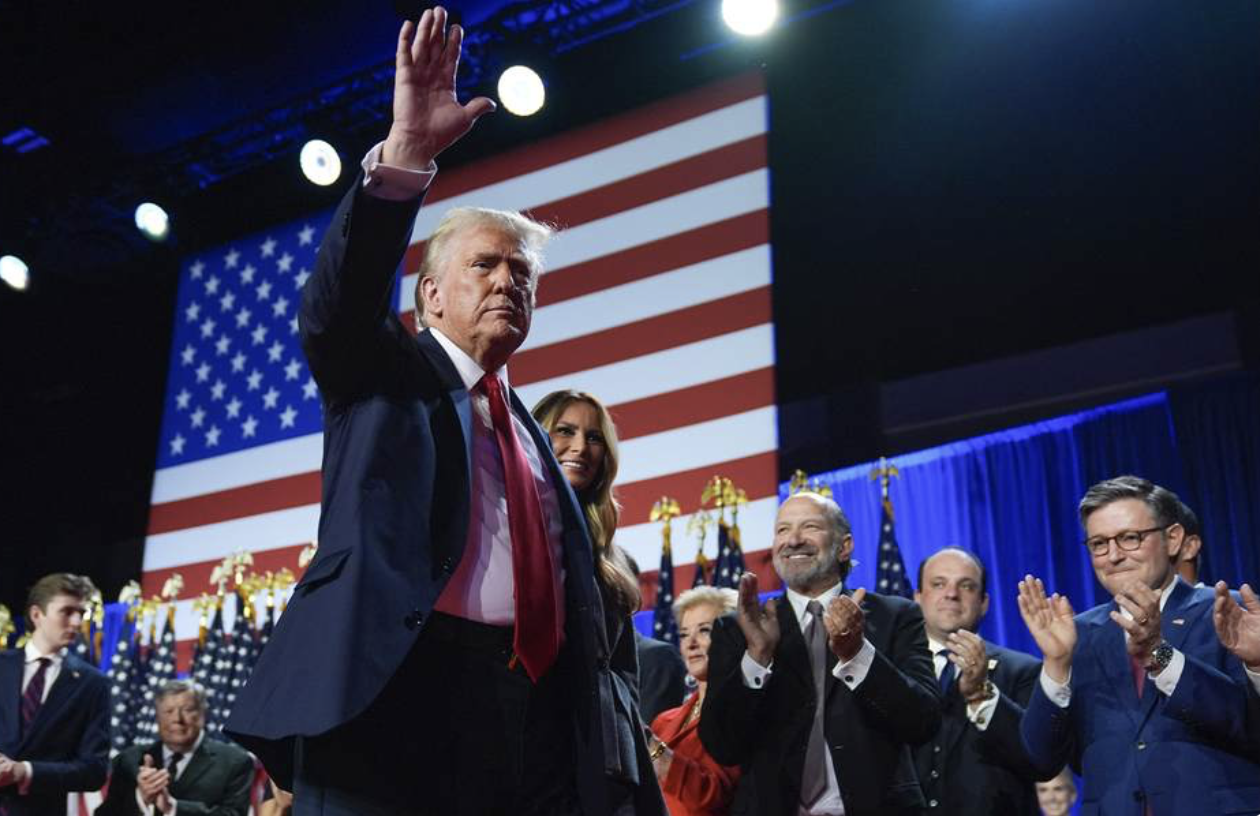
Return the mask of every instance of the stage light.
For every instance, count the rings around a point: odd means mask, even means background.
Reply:
[[[521,117],[532,115],[542,108],[545,101],[545,87],[539,75],[531,69],[522,65],[515,65],[505,70],[500,76],[497,87],[499,99],[503,105],[509,112]]]
[[[328,186],[336,182],[341,174],[341,162],[337,151],[326,141],[315,139],[307,142],[303,147],[300,153],[300,165],[303,173],[310,182],[321,186]]]
[[[763,34],[772,27],[778,15],[778,0],[723,0],[721,10],[724,21],[736,33],[746,36],[757,36]]]
[[[29,269],[25,262],[13,255],[0,256],[0,279],[12,288],[18,291],[24,291],[29,283]]]
[[[150,202],[141,203],[136,209],[134,218],[137,228],[148,238],[155,241],[160,241],[165,239],[168,233],[169,225],[169,219],[167,213],[159,206]]]

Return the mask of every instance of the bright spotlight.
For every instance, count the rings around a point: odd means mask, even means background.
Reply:
[[[532,115],[542,108],[545,101],[545,88],[540,76],[534,71],[526,66],[516,65],[505,70],[500,77],[497,85],[498,95],[503,105],[509,112],[519,116],[527,116]]]
[[[300,165],[303,173],[310,182],[321,186],[328,186],[337,181],[341,173],[341,162],[337,151],[326,141],[315,139],[307,142],[303,147],[300,153]]]
[[[29,269],[25,262],[13,255],[0,256],[0,279],[17,291],[24,291],[29,283]]]
[[[722,16],[727,25],[737,33],[746,36],[757,36],[763,34],[771,28],[778,16],[778,0],[722,0]]]
[[[164,240],[168,233],[169,225],[169,219],[167,213],[159,206],[150,202],[144,202],[136,208],[134,220],[137,227],[145,236],[154,241]]]

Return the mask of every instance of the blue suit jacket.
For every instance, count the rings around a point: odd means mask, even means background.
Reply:
[[[404,329],[394,310],[394,275],[408,243],[419,202],[387,202],[362,193],[361,177],[343,200],[324,239],[314,273],[305,287],[299,321],[304,348],[326,403],[319,554],[306,571],[246,687],[238,697],[225,730],[257,754],[282,787],[291,785],[294,736],[322,734],[363,712],[402,663],[462,557],[467,536],[471,463],[471,406],[469,394],[445,352],[426,331],[415,338]],[[577,775],[585,813],[604,812],[605,745],[616,728],[611,658],[600,597],[594,579],[592,551],[577,503],[551,452],[549,441],[513,392],[509,403],[529,429],[555,483],[564,523],[565,645],[555,670],[568,673],[574,692],[573,717],[579,766]]]
[[[20,702],[25,656],[22,650],[0,651],[0,752],[14,760],[30,762],[32,767],[32,783],[27,795],[18,795],[16,786],[0,787],[0,806],[11,816],[65,813],[67,793],[74,791],[95,791],[104,784],[107,776],[109,739],[108,730],[109,689],[105,676],[91,665],[70,654],[66,656],[59,673],[28,732],[20,737]]]
[[[1140,816],[1148,802],[1154,815],[1260,813],[1260,767],[1257,763],[1257,742],[1260,737],[1260,704],[1250,687],[1240,662],[1220,645],[1212,623],[1213,591],[1209,588],[1194,589],[1178,580],[1161,615],[1162,636],[1186,656],[1185,667],[1171,698],[1162,694],[1148,676],[1141,699],[1136,693],[1121,628],[1108,618],[1114,604],[1102,605],[1076,616],[1078,640],[1071,667],[1071,703],[1066,709],[1057,707],[1037,684],[1022,723],[1022,735],[1033,761],[1043,773],[1052,773],[1069,761],[1085,778],[1081,799],[1083,815]]]

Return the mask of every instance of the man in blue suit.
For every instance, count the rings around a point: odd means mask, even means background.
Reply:
[[[1192,588],[1177,577],[1175,564],[1184,536],[1176,494],[1139,477],[1123,476],[1096,484],[1087,491],[1078,507],[1096,577],[1114,600],[1075,617],[1068,598],[1055,594],[1047,598],[1042,581],[1029,575],[1018,586],[1021,615],[1045,656],[1042,675],[1025,713],[1021,732],[1032,759],[1042,772],[1052,772],[1068,762],[1083,775],[1082,814],[1117,816],[1260,813],[1260,766],[1256,762],[1260,719],[1260,702],[1251,690],[1242,664],[1219,642],[1213,624],[1213,590]]]
[[[65,812],[68,792],[97,790],[105,783],[108,766],[108,683],[97,669],[67,652],[81,626],[93,587],[86,577],[57,572],[38,580],[28,594],[28,614],[31,636],[23,649],[0,652],[0,811],[8,816],[36,816]]]
[[[226,731],[258,755],[281,786],[294,791],[296,814],[548,814],[663,813],[658,789],[636,728],[627,747],[617,742],[617,722],[632,715],[613,693],[612,671],[635,671],[610,656],[585,524],[546,437],[509,387],[506,363],[528,334],[547,228],[516,213],[465,208],[450,211],[428,239],[416,293],[418,337],[405,330],[393,308],[394,279],[437,156],[494,106],[487,98],[459,104],[454,85],[462,34],[439,6],[403,27],[398,46],[393,125],[336,213],[305,291],[299,321],[305,351],[324,398],[325,432],[320,548],[233,710]]]

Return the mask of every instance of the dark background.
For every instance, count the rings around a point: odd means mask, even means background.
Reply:
[[[449,167],[750,68],[764,68],[771,102],[770,153],[782,473],[839,467],[1230,369],[1255,369],[1260,359],[1257,218],[1260,205],[1260,7],[1252,1],[1103,3],[1081,0],[859,0],[786,9],[787,21],[762,41],[734,41],[723,31],[714,3],[687,2],[591,44],[554,47],[545,67],[550,105],[531,121],[497,113],[442,160]],[[0,290],[0,601],[20,609],[27,585],[43,573],[64,568],[94,576],[109,597],[139,572],[179,257],[249,231],[332,205],[344,186],[322,191],[301,180],[294,155],[283,153],[227,177],[190,184],[176,159],[211,155],[232,127],[254,120],[265,138],[268,112],[390,59],[399,19],[393,3],[291,2],[192,6],[0,2],[0,135],[27,125],[52,143],[25,155],[0,148],[0,253],[21,254],[33,268],[30,292]],[[365,106],[346,122],[307,121],[311,133],[329,132],[348,167],[388,128],[380,107]],[[128,222],[141,191],[161,201],[172,214],[174,234],[165,245],[148,244]],[[453,4],[473,26],[498,5]]]

